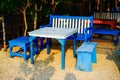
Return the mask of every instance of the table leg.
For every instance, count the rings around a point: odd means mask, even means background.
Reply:
[[[40,50],[43,50],[44,47],[43,42],[43,38],[40,38]]]
[[[47,54],[50,54],[50,39],[48,37],[47,40],[46,44],[47,50]]]
[[[65,69],[65,47],[66,39],[57,39],[58,41],[61,45],[61,52],[62,50],[61,55],[61,68],[64,69]]]
[[[33,39],[36,37],[30,37],[30,55],[32,65],[34,62],[34,52]]]
[[[73,47],[74,45],[73,49],[74,57],[77,57],[76,52],[76,47],[77,41],[76,40],[77,34],[74,34],[74,42]]]

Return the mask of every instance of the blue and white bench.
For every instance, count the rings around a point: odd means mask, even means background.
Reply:
[[[50,17],[49,24],[39,26],[41,27],[39,28],[46,27],[61,28],[70,28],[77,29],[76,41],[77,40],[78,40],[81,41],[79,40],[88,41],[88,40],[92,41],[92,33],[93,29],[92,31],[93,27],[93,16],[73,16],[59,15],[54,15],[50,14]],[[72,39],[70,40],[74,39],[73,36],[71,36],[67,39]],[[42,38],[41,40],[41,46],[43,43]]]
[[[82,40],[87,41],[89,38],[91,42],[92,40],[92,35],[93,21],[93,16],[73,16],[59,15],[54,15],[50,14],[50,17],[49,24],[45,25],[41,25],[40,28],[45,27],[61,28],[77,28],[78,32],[77,33],[77,40]]]

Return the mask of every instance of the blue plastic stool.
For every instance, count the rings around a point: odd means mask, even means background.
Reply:
[[[87,71],[89,72],[92,71],[92,63],[96,63],[96,49],[97,43],[93,42],[85,42],[77,49],[76,53],[77,51],[77,57],[76,70]]]
[[[30,50],[30,42],[29,37],[22,36],[22,37],[17,38],[13,40],[10,40],[9,42],[10,56],[11,58],[15,56],[23,57],[25,59],[23,60],[28,60],[30,58],[30,54],[27,54],[27,51]],[[34,50],[37,55],[38,51],[38,41],[36,37],[34,40],[33,38],[33,41],[36,47],[35,46]],[[17,51],[15,52],[14,53],[12,49],[14,48],[12,47],[14,47],[17,46],[21,48]]]

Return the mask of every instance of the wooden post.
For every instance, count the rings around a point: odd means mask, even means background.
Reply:
[[[100,18],[102,18],[102,0],[99,0],[100,8]]]
[[[115,7],[118,12],[118,0],[115,0]]]
[[[6,34],[5,29],[5,27],[3,15],[1,18],[0,16],[1,23],[2,21],[2,26],[3,38],[3,50],[6,50],[7,47],[6,42],[6,37],[5,32]]]
[[[52,13],[56,12],[55,11],[55,0],[51,0],[52,9]]]

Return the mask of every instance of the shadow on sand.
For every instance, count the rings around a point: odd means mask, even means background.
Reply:
[[[106,59],[113,60],[117,67],[120,73],[120,54],[118,54],[116,50],[112,50],[111,49],[112,53],[107,53],[108,57],[107,55]]]
[[[35,62],[32,67],[29,67],[27,62],[22,62],[20,65],[21,72],[25,74],[25,76],[30,76],[28,75],[33,74],[32,76],[33,77],[29,79],[32,80],[49,80],[51,76],[52,77],[53,76],[55,69],[54,67],[47,65],[52,62],[53,62],[54,58],[53,55],[50,55],[49,57],[44,60],[40,60]],[[19,77],[15,78],[15,80],[26,80],[23,78],[17,78]]]

